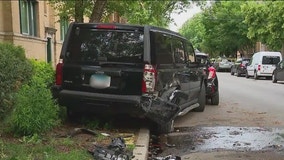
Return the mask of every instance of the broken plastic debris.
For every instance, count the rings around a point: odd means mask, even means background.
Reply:
[[[172,147],[176,147],[176,145],[174,144],[165,143],[166,146],[171,148]]]
[[[169,155],[165,157],[156,157],[152,159],[154,160],[181,160],[181,157],[177,156]]]
[[[89,150],[89,152],[93,155],[95,160],[130,160],[133,158],[132,153],[126,151],[125,149],[126,147],[124,139],[120,137],[116,138],[113,138],[111,144],[107,147],[105,147],[95,146],[93,150]]]

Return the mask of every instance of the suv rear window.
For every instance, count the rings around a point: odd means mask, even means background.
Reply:
[[[280,61],[280,57],[278,56],[263,56],[262,63],[263,64],[278,64]]]
[[[125,30],[109,30],[87,29],[78,29],[73,31],[72,35],[69,40],[67,48],[66,55],[69,61],[74,62],[107,62],[138,63],[142,63],[143,59],[144,37],[142,32]]]

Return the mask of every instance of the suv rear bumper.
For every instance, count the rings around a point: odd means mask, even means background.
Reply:
[[[63,90],[59,92],[60,101],[68,101],[73,100],[90,102],[93,101],[95,105],[97,101],[115,102],[118,103],[127,103],[131,104],[136,105],[140,103],[140,96],[126,95],[120,95],[106,94],[96,93],[77,91]]]
[[[69,108],[72,108],[73,111],[78,112],[91,112],[95,113],[111,115],[118,114],[127,114],[135,116],[142,116],[143,118],[143,111],[140,106],[140,101],[141,97],[139,96],[127,95],[119,95],[109,94],[95,93],[78,91],[66,90],[62,90],[58,92],[58,103],[63,106],[65,106]]]
[[[99,114],[106,115],[121,114],[126,114],[131,116],[143,118],[147,118],[159,124],[165,123],[171,120],[176,117],[178,113],[179,107],[173,103],[167,102],[160,98],[154,98],[150,96],[128,95],[123,95],[107,94],[87,92],[67,90],[63,90],[58,86],[54,86],[52,89],[54,97],[57,99],[59,104],[66,107],[70,108],[74,111],[81,112],[86,112],[88,113],[93,112]]]

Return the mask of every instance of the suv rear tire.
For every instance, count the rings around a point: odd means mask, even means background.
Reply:
[[[272,75],[272,81],[273,83],[277,83],[277,80],[274,73]]]
[[[237,77],[240,77],[241,75],[240,71],[238,69],[237,71]]]
[[[232,67],[231,69],[231,75],[232,75],[236,74],[234,73]]]
[[[255,80],[259,79],[259,78],[256,71],[254,73],[254,78]]]
[[[248,78],[249,78],[248,72],[246,71],[245,77]]]
[[[212,95],[211,101],[211,105],[219,105],[219,91],[217,91],[213,97]]]

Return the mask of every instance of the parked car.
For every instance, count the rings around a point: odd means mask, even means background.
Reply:
[[[192,110],[199,112],[205,111],[205,90],[204,77],[202,73],[202,65],[196,61],[195,53],[192,44],[178,33],[165,29],[152,26],[145,26],[122,24],[78,23],[71,23],[68,30],[66,38],[63,45],[60,57],[61,61],[56,68],[56,84],[53,88],[54,95],[58,100],[59,104],[67,107],[67,115],[70,117],[80,111],[92,112],[103,115],[126,114],[136,117],[146,118],[158,124],[158,128],[161,133],[165,133],[170,132],[173,128],[173,120],[178,116],[183,115]]]
[[[273,83],[277,83],[277,81],[284,81],[284,60],[281,61],[277,64],[275,69],[272,74],[272,81]]]
[[[218,78],[216,73],[216,69],[214,68],[212,63],[210,59],[208,54],[199,52],[197,54],[196,52],[196,57],[197,61],[204,65],[204,67],[205,83],[207,87],[206,88],[206,96],[207,100],[211,100],[211,104],[214,105],[218,105],[219,103],[219,95]]]
[[[255,78],[253,79],[257,79],[260,77],[266,77],[271,78],[273,72],[276,67],[276,63],[277,64],[282,60],[282,56],[280,52],[273,52],[264,51],[255,53],[254,54],[250,61],[247,65],[246,76],[246,78],[253,77]]]
[[[249,63],[250,59],[251,58],[241,58],[237,60],[231,67],[231,75],[235,75],[235,72],[239,78],[241,75],[245,75],[246,73],[246,65]]]
[[[215,67],[217,71],[230,71],[231,67],[233,64],[232,60],[230,60],[226,58],[220,58],[215,62],[214,67]]]

